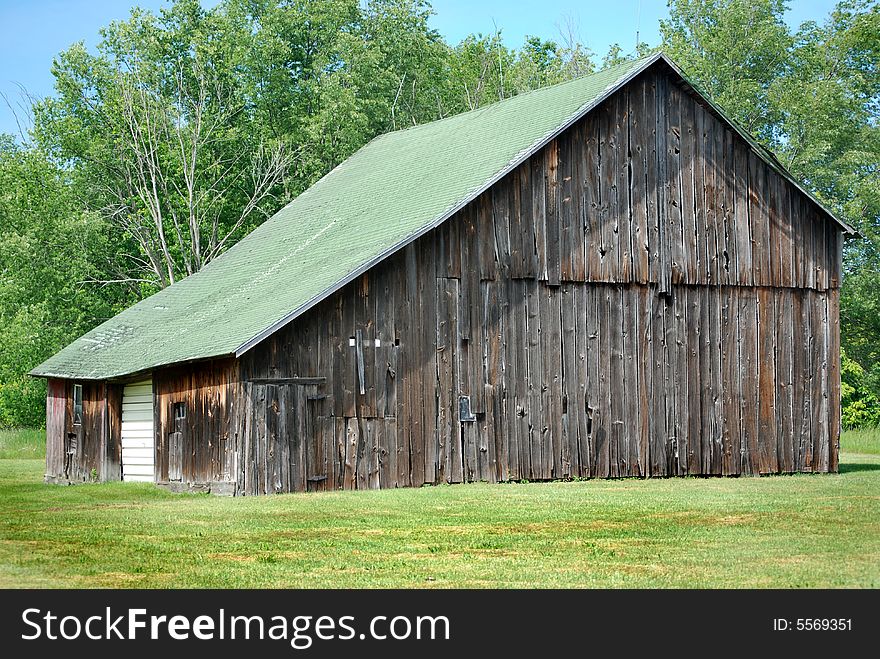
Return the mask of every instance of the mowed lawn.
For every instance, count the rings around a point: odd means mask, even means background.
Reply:
[[[41,432],[0,433],[0,587],[677,587],[880,587],[880,432],[844,436],[840,475],[806,475],[728,479],[667,479],[444,486],[388,491],[321,493],[232,499],[201,495],[174,495],[146,484],[106,484],[63,487],[42,484]]]

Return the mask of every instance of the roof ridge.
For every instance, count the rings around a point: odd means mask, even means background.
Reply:
[[[364,148],[372,142],[386,137],[422,128],[455,119],[460,119],[479,114],[491,109],[495,109],[516,99],[557,89],[577,83],[582,83],[587,79],[619,69],[625,69],[636,67],[639,62],[656,58],[661,54],[663,50],[658,50],[648,55],[620,62],[608,67],[596,70],[562,81],[525,90],[505,98],[496,100],[482,106],[429,121],[380,133],[360,148]]]

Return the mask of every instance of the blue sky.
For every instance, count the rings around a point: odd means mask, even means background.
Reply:
[[[611,43],[619,42],[626,52],[633,49],[638,28],[641,40],[653,45],[659,42],[658,20],[668,15],[665,0],[607,0],[598,2],[570,0],[433,0],[435,14],[432,25],[451,43],[456,43],[471,33],[490,33],[498,26],[509,46],[520,45],[526,35],[558,39],[561,25],[572,24],[582,41],[598,54],[604,54]],[[99,40],[99,28],[113,20],[124,19],[133,4],[153,10],[165,5],[165,0],[0,0],[0,91],[14,104],[20,101],[20,86],[36,97],[52,94],[51,62],[57,53],[81,39],[92,48]],[[795,0],[786,19],[795,26],[805,20],[822,20],[834,5],[833,0]],[[0,98],[0,132],[18,132],[13,113]],[[207,0],[206,4],[215,4],[215,0]]]

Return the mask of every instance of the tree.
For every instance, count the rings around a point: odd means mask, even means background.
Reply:
[[[247,103],[236,80],[230,74],[240,57],[227,22],[201,10],[196,2],[184,0],[158,16],[136,11],[130,21],[111,25],[105,31],[98,55],[90,55],[80,43],[61,55],[53,68],[59,95],[38,105],[35,112],[38,142],[74,170],[85,194],[84,203],[117,229],[129,264],[108,281],[134,282],[162,288],[200,269],[257,224],[253,216],[265,217],[277,208],[275,197],[293,162],[295,151],[284,139],[253,140]]]
[[[97,215],[80,211],[68,179],[40,151],[15,145],[7,135],[0,138],[0,425],[40,425],[44,422],[45,383],[26,376],[28,371],[66,344],[71,337],[84,332],[112,315],[130,301],[113,288],[92,288],[82,282],[100,275],[100,266],[108,249],[108,228]]]
[[[769,91],[774,82],[784,75],[792,43],[792,38],[784,21],[785,4],[783,0],[672,0],[669,4],[669,19],[661,21],[660,28],[664,49],[702,89],[713,100],[750,132],[768,142],[773,142],[774,128],[779,122],[778,108],[771,102]]]

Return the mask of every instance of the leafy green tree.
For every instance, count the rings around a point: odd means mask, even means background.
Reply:
[[[53,68],[58,94],[35,107],[36,135],[39,144],[72,169],[84,194],[83,203],[116,228],[131,264],[111,281],[131,281],[164,287],[198,270],[255,226],[255,219],[278,208],[274,196],[289,170],[295,152],[285,140],[253,140],[253,123],[238,79],[232,74],[242,55],[226,16],[203,11],[195,0],[182,0],[157,16],[136,10],[129,21],[116,23],[106,28],[96,56],[79,44],[60,55]]]
[[[660,26],[664,49],[707,94],[750,132],[766,140],[772,140],[773,128],[779,121],[778,109],[770,102],[769,89],[784,74],[792,39],[784,20],[785,0],[674,0],[669,3],[669,19],[661,21]]]
[[[38,151],[16,145],[5,135],[0,140],[0,426],[40,426],[45,420],[45,382],[26,376],[27,372],[66,344],[71,337],[86,331],[110,316],[131,301],[118,289],[89,285],[88,281],[100,275],[109,249],[108,228],[99,216],[79,210],[78,202],[65,175]]]

